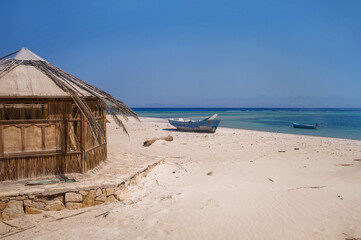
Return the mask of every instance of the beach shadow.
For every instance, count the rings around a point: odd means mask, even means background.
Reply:
[[[55,176],[62,182],[74,182],[77,180],[73,179],[69,179],[67,176],[66,177],[64,173],[59,173]]]
[[[215,134],[211,132],[199,131],[191,131],[181,130],[173,128],[163,128],[165,129],[161,129],[165,131],[176,132],[182,132],[191,133],[206,134]]]

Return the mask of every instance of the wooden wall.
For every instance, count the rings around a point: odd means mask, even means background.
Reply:
[[[0,181],[7,180],[12,180],[24,178],[31,178],[62,173],[68,173],[85,172],[95,167],[107,158],[106,148],[106,143],[99,145],[93,136],[87,122],[71,99],[54,101],[54,99],[49,99],[40,101],[47,105],[46,114],[46,119],[0,119]],[[89,100],[87,102],[98,122],[106,131],[106,114],[105,109],[102,109],[96,100]],[[2,116],[9,118],[9,110],[1,108]],[[25,114],[18,114],[22,110],[17,106],[15,116],[20,116],[29,115],[25,110]],[[32,104],[28,99],[25,103],[23,99],[22,103]],[[7,106],[11,106],[11,101],[6,101]],[[0,101],[0,106],[4,104]],[[42,114],[37,113],[38,116]]]
[[[43,156],[26,157],[22,157],[4,158],[0,159],[0,181],[9,180],[13,180],[27,178],[33,178],[39,176],[58,174],[62,172],[62,154],[46,154]]]

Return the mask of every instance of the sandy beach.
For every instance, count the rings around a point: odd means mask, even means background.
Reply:
[[[112,121],[107,125],[108,149],[108,157],[113,158],[127,154],[136,157],[140,155],[155,155],[164,157],[165,162],[152,170],[140,183],[129,188],[124,201],[71,211],[48,212],[37,215],[28,215],[8,222],[16,226],[22,226],[31,223],[36,227],[6,238],[11,239],[156,239],[340,239],[361,239],[361,141],[253,131],[225,128],[219,128],[215,134],[180,132],[176,131],[163,119],[141,118],[141,123],[131,119],[125,123],[131,137],[126,136]],[[170,142],[160,140],[148,147],[142,147],[144,140],[170,135],[175,139]],[[86,213],[56,221],[59,217],[72,215],[78,212]],[[6,232],[10,226],[0,225],[1,234]]]

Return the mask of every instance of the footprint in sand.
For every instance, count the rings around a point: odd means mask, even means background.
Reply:
[[[218,201],[217,201],[213,199],[208,199],[206,203],[200,208],[203,209],[207,207],[218,207],[220,206]]]

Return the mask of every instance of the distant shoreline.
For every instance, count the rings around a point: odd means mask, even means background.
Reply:
[[[201,119],[217,113],[222,120],[220,127],[224,127],[236,129],[244,129],[268,132],[285,133],[300,135],[306,135],[357,140],[361,140],[361,109],[317,108],[310,108],[306,109],[300,108],[132,108],[140,117],[150,117],[167,119],[168,118],[179,117],[184,118]],[[320,127],[316,130],[304,129],[293,129],[292,122],[310,124],[318,123]]]
[[[309,137],[313,138],[314,137],[318,139],[322,138],[326,140],[333,140],[348,141],[352,141],[361,142],[361,139],[340,138],[336,137],[329,137],[321,136],[307,135],[301,134],[287,133],[277,132],[258,130],[254,130],[239,128],[227,127],[221,126],[223,127],[218,127],[218,129],[222,129],[228,131],[236,130],[236,131],[240,130],[241,131],[251,132],[264,133],[268,133],[284,135],[288,135],[304,137]],[[140,117],[141,122],[143,120],[157,124],[158,123],[168,123],[168,122],[165,118],[147,117]],[[194,133],[197,134],[197,132]]]

